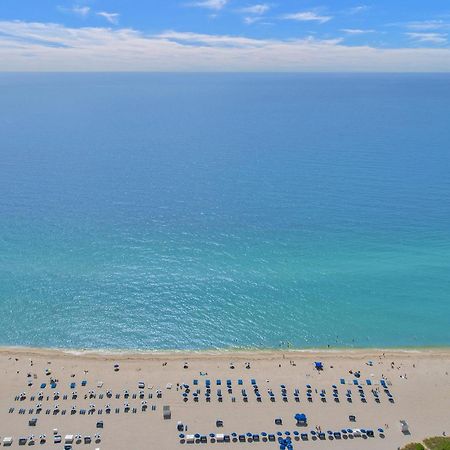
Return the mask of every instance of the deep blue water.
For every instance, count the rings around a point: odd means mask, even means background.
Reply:
[[[0,344],[84,348],[180,349],[225,348],[236,346],[278,347],[282,341],[297,347],[334,346],[397,346],[450,345],[450,75],[305,75],[69,74],[1,74],[0,79]]]

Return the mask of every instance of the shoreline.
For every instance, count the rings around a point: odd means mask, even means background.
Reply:
[[[342,347],[320,348],[307,348],[303,349],[293,348],[280,349],[244,348],[197,350],[160,350],[110,349],[81,349],[14,346],[0,346],[0,355],[10,355],[15,354],[41,356],[61,356],[79,358],[137,360],[184,359],[215,358],[232,357],[238,359],[252,358],[257,359],[279,358],[280,356],[287,355],[294,357],[328,356],[333,357],[355,357],[360,358],[365,355],[372,356],[383,354],[403,356],[425,355],[432,356],[437,356],[441,355],[450,356],[450,346],[428,347],[356,348]]]

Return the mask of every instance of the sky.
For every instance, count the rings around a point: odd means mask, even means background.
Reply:
[[[361,2],[354,0],[278,0],[271,1],[245,0],[0,0],[0,71],[321,71],[450,72],[450,0],[369,0]]]

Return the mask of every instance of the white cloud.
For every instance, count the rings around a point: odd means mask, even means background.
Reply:
[[[117,24],[120,16],[118,13],[112,13],[101,11],[103,12],[97,12],[96,14],[103,17],[109,22],[112,24]]]
[[[356,14],[358,14],[366,11],[370,9],[371,7],[368,5],[359,5],[349,9],[348,12],[353,15]]]
[[[260,47],[265,45],[268,41],[236,36],[220,35],[211,35],[189,32],[167,31],[154,36],[153,38],[167,40],[175,42],[183,42],[187,45],[191,44],[213,47],[233,47],[237,48],[254,47]]]
[[[199,1],[188,3],[187,6],[190,6],[203,8],[215,10],[220,10],[225,7],[229,0],[199,0]]]
[[[33,23],[17,21],[0,21],[0,71],[216,71],[375,71],[379,72],[394,71],[435,71],[450,72],[450,48],[412,48],[384,49],[367,46],[345,46],[341,40],[323,40],[310,37],[299,39],[256,39],[239,36],[215,35],[169,31],[155,35],[146,35],[136,30],[124,28],[94,28],[90,27],[72,28],[50,23]]]
[[[91,10],[92,9],[88,6],[82,6],[74,5],[73,7],[69,8],[58,6],[57,9],[62,12],[69,13],[70,13],[84,17],[88,16]]]
[[[257,4],[250,6],[242,8],[239,11],[245,14],[263,15],[264,14],[270,10],[270,5],[265,3],[266,4]]]
[[[376,31],[372,29],[359,29],[347,28],[345,29],[341,29],[342,32],[352,35],[356,35],[361,34],[372,33]]]
[[[72,9],[73,12],[82,16],[84,16],[83,17],[88,15],[91,9],[89,6],[74,6]]]
[[[261,16],[248,16],[243,18],[244,22],[244,23],[250,25],[259,22],[263,19]]]
[[[428,32],[430,33],[420,32],[410,32],[405,34],[407,35],[407,36],[416,41],[422,43],[444,44],[447,43],[448,39],[447,38],[447,34],[443,33],[434,33]]]
[[[415,21],[409,22],[405,24],[406,28],[413,30],[432,30],[445,29],[450,28],[450,24],[441,20],[426,20],[424,21]]]
[[[306,12],[301,12],[283,15],[282,18],[287,20],[304,21],[315,21],[320,23],[324,23],[327,22],[333,18],[331,16],[327,16],[319,15],[316,13],[312,11],[304,11]]]

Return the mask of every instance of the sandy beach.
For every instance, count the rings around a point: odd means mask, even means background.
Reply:
[[[450,376],[450,349],[420,350],[385,350],[276,351],[232,352],[112,354],[11,348],[2,348],[0,352],[0,443],[6,444],[5,438],[12,437],[12,447],[19,447],[19,438],[25,438],[24,445],[30,445],[30,435],[34,435],[34,444],[44,448],[63,448],[67,437],[67,448],[95,448],[113,450],[175,449],[190,446],[191,435],[206,435],[208,443],[198,444],[209,448],[218,445],[222,435],[231,442],[219,443],[228,448],[279,448],[279,442],[271,442],[268,435],[289,432],[293,448],[360,449],[396,449],[410,442],[437,435],[450,434]],[[295,414],[305,414],[307,422],[306,427],[296,421]],[[410,433],[402,433],[400,420],[406,420]],[[373,430],[373,434],[358,436],[358,429]],[[170,418],[163,418],[164,406],[170,408]],[[317,370],[314,363],[321,361],[324,370]],[[240,443],[239,435],[253,434]],[[61,436],[61,442],[54,445],[54,436]],[[207,379],[210,384],[210,394],[207,400]],[[326,434],[316,438],[312,432]],[[210,433],[217,434],[219,438],[210,438]],[[352,433],[342,433],[351,428]],[[339,434],[330,435],[328,430]]]

